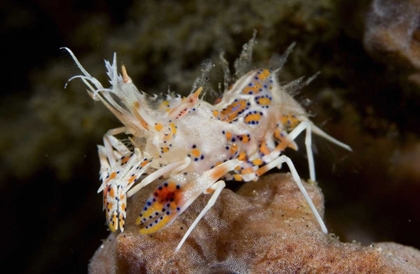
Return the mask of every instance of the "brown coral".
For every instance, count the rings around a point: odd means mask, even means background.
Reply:
[[[289,174],[276,174],[267,176],[254,183],[245,184],[236,194],[229,190],[224,190],[215,205],[200,222],[179,252],[174,254],[175,248],[187,228],[205,205],[208,198],[203,195],[179,218],[169,227],[160,232],[150,235],[142,235],[133,223],[149,192],[148,188],[130,200],[126,232],[117,235],[111,234],[94,256],[89,267],[89,273],[276,273],[418,273],[420,269],[420,252],[415,249],[391,243],[383,243],[364,247],[356,243],[343,243],[331,235],[323,235],[303,197]],[[306,184],[308,192],[320,212],[323,212],[323,195],[317,186]]]

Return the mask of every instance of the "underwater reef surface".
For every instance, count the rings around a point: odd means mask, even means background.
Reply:
[[[103,83],[107,82],[103,61],[117,51],[119,64],[125,64],[137,88],[154,95],[164,92],[169,88],[184,95],[190,91],[193,80],[200,74],[202,60],[211,59],[216,65],[210,75],[209,85],[216,91],[223,81],[221,68],[217,64],[220,52],[224,50],[227,61],[233,61],[256,28],[258,42],[254,51],[255,66],[265,66],[274,53],[281,54],[293,42],[298,43],[279,77],[284,82],[321,72],[319,76],[296,96],[309,111],[312,121],[334,137],[350,145],[354,151],[349,153],[315,138],[314,145],[318,152],[315,156],[318,183],[325,196],[325,217],[328,228],[344,242],[356,241],[367,247],[372,242],[395,242],[420,249],[420,204],[417,197],[420,192],[420,140],[419,86],[416,81],[418,30],[413,12],[418,10],[418,1],[367,1],[300,0],[278,1],[242,1],[238,2],[184,1],[182,5],[174,1],[120,1],[116,5],[105,1],[84,2],[67,0],[59,5],[40,1],[6,1],[0,5],[2,37],[7,37],[0,46],[7,66],[0,101],[0,174],[1,204],[5,210],[6,224],[1,229],[6,237],[0,256],[5,265],[15,257],[26,263],[13,267],[18,273],[78,273],[86,271],[88,261],[107,234],[101,199],[96,191],[100,184],[98,176],[99,168],[96,149],[106,131],[120,125],[103,106],[92,101],[86,93],[83,84],[73,81],[64,89],[68,78],[78,73],[66,56],[59,57],[58,48],[64,46],[71,48],[91,74]],[[288,152],[303,179],[308,177],[305,153]],[[404,39],[396,42],[402,33]]]
[[[373,243],[368,246],[363,246],[359,243],[342,243],[335,237],[323,234],[310,209],[290,174],[270,174],[253,183],[246,184],[235,193],[229,190],[223,191],[216,204],[203,218],[178,252],[174,253],[175,248],[192,222],[206,204],[209,197],[202,196],[171,225],[162,231],[149,235],[139,234],[139,228],[134,223],[148,196],[146,191],[132,197],[128,211],[126,230],[118,235],[112,233],[96,252],[89,266],[89,273],[248,273],[414,273],[420,273],[420,250],[393,243]],[[305,184],[306,189],[321,215],[324,210],[324,200],[320,188],[314,185]]]

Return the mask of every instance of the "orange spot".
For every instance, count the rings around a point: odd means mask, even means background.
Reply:
[[[191,154],[195,157],[199,157],[201,154],[199,149],[192,149]]]
[[[242,153],[241,151],[238,157],[238,160],[242,160],[241,161],[246,159],[247,155],[246,152],[242,151]]]
[[[142,167],[143,167],[150,163],[152,161],[150,160],[145,160],[147,161],[142,161],[140,165]]]
[[[263,164],[263,163],[262,159],[256,159],[252,161],[253,164],[257,166],[259,166]]]
[[[159,123],[157,123],[155,124],[155,128],[157,131],[161,131],[163,127],[163,125]]]
[[[245,87],[242,91],[242,93],[246,94],[249,95],[247,94],[252,94],[254,92],[254,88],[252,87],[246,86],[248,87]]]
[[[247,143],[251,140],[250,139],[248,135],[242,135],[241,138],[241,142],[243,143]]]
[[[170,110],[170,105],[169,101],[165,100],[161,103],[161,107],[165,108],[166,112],[169,112]]]
[[[172,134],[174,135],[178,132],[177,131],[176,127],[174,123],[170,123],[169,126]]]
[[[271,75],[271,73],[268,69],[264,69],[258,76],[259,80],[264,80]]]
[[[262,142],[264,143],[261,143],[259,149],[260,153],[264,154],[262,155],[267,155],[271,152],[269,148],[268,147],[266,142]]]
[[[244,119],[245,123],[250,124],[254,124],[258,123],[262,116],[260,112],[255,112],[251,113],[248,113],[245,117]]]
[[[116,172],[112,172],[109,176],[107,180],[107,182],[108,182],[116,177],[117,173],[116,175]]]
[[[257,103],[262,106],[268,106],[272,103],[271,102],[270,98],[263,96],[265,97],[260,97],[257,99]]]
[[[262,84],[258,82],[252,82],[252,86],[245,86],[247,87],[243,88],[242,93],[247,95],[256,94],[260,93],[260,89],[262,88]]]
[[[109,209],[107,210],[112,210],[113,206],[113,203],[111,202],[109,202],[107,208]]]
[[[219,111],[217,110],[213,110],[213,112],[212,112],[214,117],[218,117],[219,115]]]
[[[226,132],[226,140],[229,141],[232,139],[232,133],[230,132]]]
[[[280,119],[283,125],[288,131],[294,129],[300,122],[295,115],[289,114],[287,115],[282,115]]]
[[[130,156],[126,156],[121,160],[121,164],[126,164],[131,157]]]
[[[237,181],[242,181],[243,179],[242,180],[242,175],[238,174],[234,174],[233,177],[234,180]]]
[[[239,100],[235,102],[234,102],[229,105],[223,110],[221,112],[221,120],[226,121],[230,121],[234,120],[237,116],[245,110],[247,105],[247,101],[245,100]]]
[[[129,178],[131,179],[128,180],[128,184],[131,184],[135,181],[136,177],[137,176],[133,176]]]
[[[168,185],[168,187],[167,187],[169,191],[174,192],[176,191],[176,184],[172,182],[169,182]]]
[[[273,132],[275,133],[273,134],[275,139],[279,141],[283,141],[285,138],[282,134],[281,130],[279,128],[275,128],[277,129]]]
[[[115,196],[115,191],[113,187],[112,186],[109,192],[109,196],[112,198],[116,197]]]
[[[252,167],[248,167],[244,169],[240,172],[243,174],[248,174],[254,172],[253,168]]]
[[[125,224],[124,217],[124,216],[121,212],[119,216],[119,221],[120,229],[123,229]]]

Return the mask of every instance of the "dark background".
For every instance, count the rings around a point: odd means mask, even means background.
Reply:
[[[103,58],[110,58],[114,50],[127,65],[135,84],[142,90],[165,91],[169,83],[176,91],[188,93],[194,78],[199,75],[200,62],[209,58],[216,60],[221,49],[226,50],[226,58],[232,63],[245,43],[251,38],[253,29],[258,29],[256,59],[265,62],[273,52],[281,53],[293,41],[297,41],[297,48],[286,65],[284,81],[321,71],[321,75],[297,97],[303,100],[310,98],[309,111],[314,114],[313,121],[334,137],[352,146],[353,152],[349,153],[321,140],[314,140],[318,153],[316,157],[317,177],[326,197],[326,219],[328,228],[345,242],[355,240],[365,245],[375,242],[392,241],[420,248],[420,203],[418,197],[420,190],[419,106],[420,90],[415,81],[408,81],[417,71],[414,61],[401,58],[399,52],[387,55],[377,51],[362,41],[366,32],[374,27],[366,22],[371,1],[344,1],[339,4],[305,6],[301,1],[279,1],[288,7],[284,13],[268,17],[263,0],[259,10],[251,0],[248,8],[241,4],[233,17],[222,21],[216,13],[233,9],[229,1],[213,6],[188,2],[182,7],[171,1],[164,1],[160,4],[134,4],[130,1],[65,1],[54,3],[47,1],[5,1],[0,4],[0,20],[2,77],[0,126],[3,139],[0,144],[0,188],[2,195],[0,202],[3,214],[1,230],[5,238],[0,253],[1,266],[19,273],[85,273],[90,258],[108,234],[101,208],[101,195],[97,194],[99,165],[95,148],[106,131],[119,123],[99,105],[92,102],[80,84],[71,84],[66,91],[63,86],[72,74],[59,47],[68,46],[77,54],[91,73],[104,81]],[[290,154],[303,178],[308,178],[304,152]],[[213,85],[222,80],[216,68]],[[417,46],[417,34],[413,31],[413,47]],[[277,2],[267,1],[267,8]],[[417,7],[416,1],[409,2]]]

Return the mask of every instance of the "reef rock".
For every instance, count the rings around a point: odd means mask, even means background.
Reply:
[[[141,235],[138,228],[134,222],[153,186],[146,188],[129,200],[129,207],[125,232],[118,235],[112,233],[95,254],[89,266],[89,273],[420,273],[420,252],[414,248],[402,246],[394,243],[379,243],[364,247],[357,243],[342,243],[335,236],[322,233],[305,200],[289,174],[271,174],[262,178],[257,182],[247,183],[235,193],[230,190],[224,190],[213,207],[198,224],[178,253],[173,252],[186,230],[208,201],[210,195],[203,195],[192,204],[173,224],[159,232],[149,235]],[[319,212],[323,215],[324,202],[321,190],[316,185],[304,184]]]
[[[373,0],[370,11],[367,17],[364,38],[364,44],[366,49],[373,57],[379,61],[393,66],[397,66],[399,70],[407,70],[408,74],[408,79],[419,85],[420,85],[420,51],[419,41],[420,37],[419,27],[420,19],[418,15],[420,11],[420,0],[409,0],[405,1],[393,0]]]

